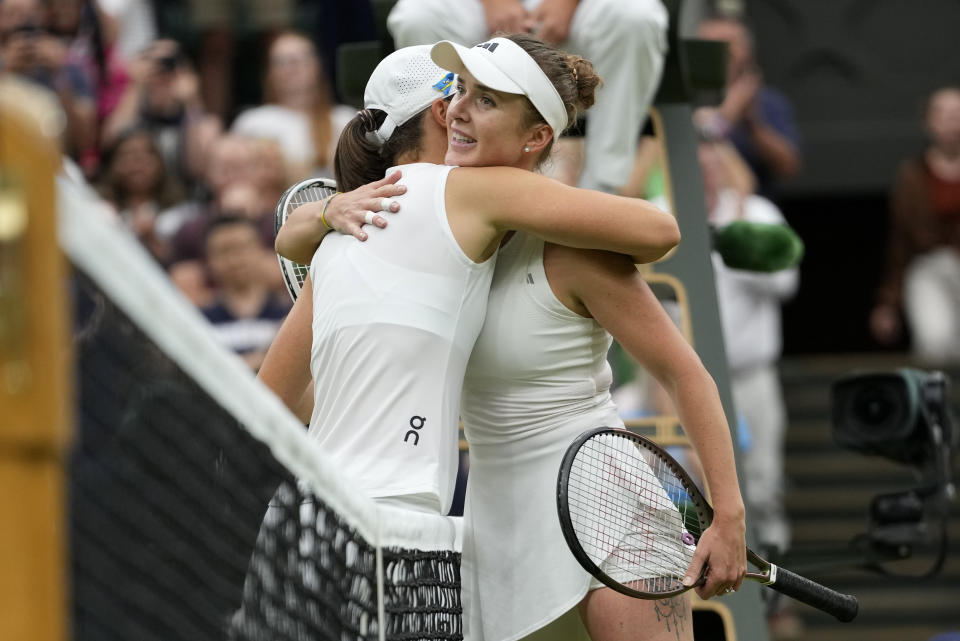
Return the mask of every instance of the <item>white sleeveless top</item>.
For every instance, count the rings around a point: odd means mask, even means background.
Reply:
[[[557,619],[585,597],[591,577],[571,555],[560,530],[556,506],[556,484],[560,463],[567,446],[582,432],[594,427],[623,425],[608,393],[612,378],[606,355],[613,339],[599,324],[568,309],[554,296],[546,277],[543,262],[544,241],[518,232],[499,252],[484,326],[468,365],[461,413],[470,447],[470,466],[465,513],[462,570],[465,636],[470,641],[508,641],[521,638]]]
[[[359,490],[374,498],[425,495],[436,499],[436,510],[448,512],[457,474],[458,415],[465,366],[483,322],[495,258],[477,264],[464,254],[450,230],[445,207],[445,184],[451,167],[424,163],[400,166],[408,192],[398,198],[403,214],[391,218],[388,230],[367,226],[368,239],[363,243],[350,236],[331,234],[325,238],[310,264],[314,302],[311,368],[314,381],[315,404],[309,430]]]

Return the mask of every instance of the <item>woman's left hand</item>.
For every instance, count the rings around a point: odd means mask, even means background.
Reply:
[[[369,236],[363,229],[364,224],[371,224],[382,229],[387,226],[387,220],[380,212],[397,213],[400,208],[399,203],[388,199],[405,193],[407,186],[395,184],[401,177],[401,171],[396,171],[383,179],[360,187],[352,191],[339,194],[329,202],[324,213],[324,219],[333,230],[346,235],[351,235],[363,242]]]
[[[734,519],[729,521],[717,519],[702,533],[694,557],[684,581],[685,586],[695,581],[703,574],[705,582],[695,586],[696,593],[703,599],[708,599],[714,596],[721,596],[739,589],[747,569],[746,557],[745,526],[743,520]],[[701,569],[706,566],[705,574]]]

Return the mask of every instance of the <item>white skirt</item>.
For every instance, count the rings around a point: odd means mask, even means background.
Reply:
[[[582,417],[531,432],[524,437],[495,445],[471,444],[464,524],[462,575],[465,641],[514,641],[525,637],[555,622],[549,629],[553,639],[587,638],[574,609],[591,588],[591,575],[582,568],[570,552],[559,524],[556,493],[558,471],[565,451],[577,436],[589,429],[603,425],[623,426],[615,411]],[[561,635],[553,626],[560,626],[574,636]]]

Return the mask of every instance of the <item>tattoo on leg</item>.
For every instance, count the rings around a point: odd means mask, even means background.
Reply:
[[[681,639],[681,630],[684,630],[688,622],[690,612],[687,606],[688,600],[683,597],[675,597],[655,601],[655,605],[654,610],[656,614],[658,621],[664,622],[668,631],[673,631],[678,641]]]

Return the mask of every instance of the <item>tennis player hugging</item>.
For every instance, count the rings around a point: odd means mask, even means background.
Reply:
[[[437,513],[448,511],[456,474],[458,413],[470,445],[470,471],[465,508],[462,576],[465,638],[471,641],[512,641],[519,638],[619,640],[693,639],[688,595],[653,601],[631,599],[599,583],[576,562],[564,541],[556,511],[557,474],[564,451],[577,435],[592,427],[623,425],[610,396],[611,372],[605,358],[613,336],[660,381],[672,398],[704,470],[717,516],[700,540],[683,581],[705,599],[739,588],[746,570],[744,508],[737,481],[731,439],[714,382],[636,270],[634,263],[656,261],[680,241],[675,219],[645,201],[565,186],[536,173],[557,138],[593,100],[600,81],[588,60],[560,51],[528,35],[509,35],[468,48],[448,41],[396,51],[381,62],[366,85],[365,108],[344,130],[336,154],[337,182],[345,193],[295,209],[276,239],[279,254],[310,265],[310,278],[265,360],[259,376],[293,409],[313,383],[309,431],[367,493],[379,501]],[[423,419],[417,439],[403,440],[412,415]]]

